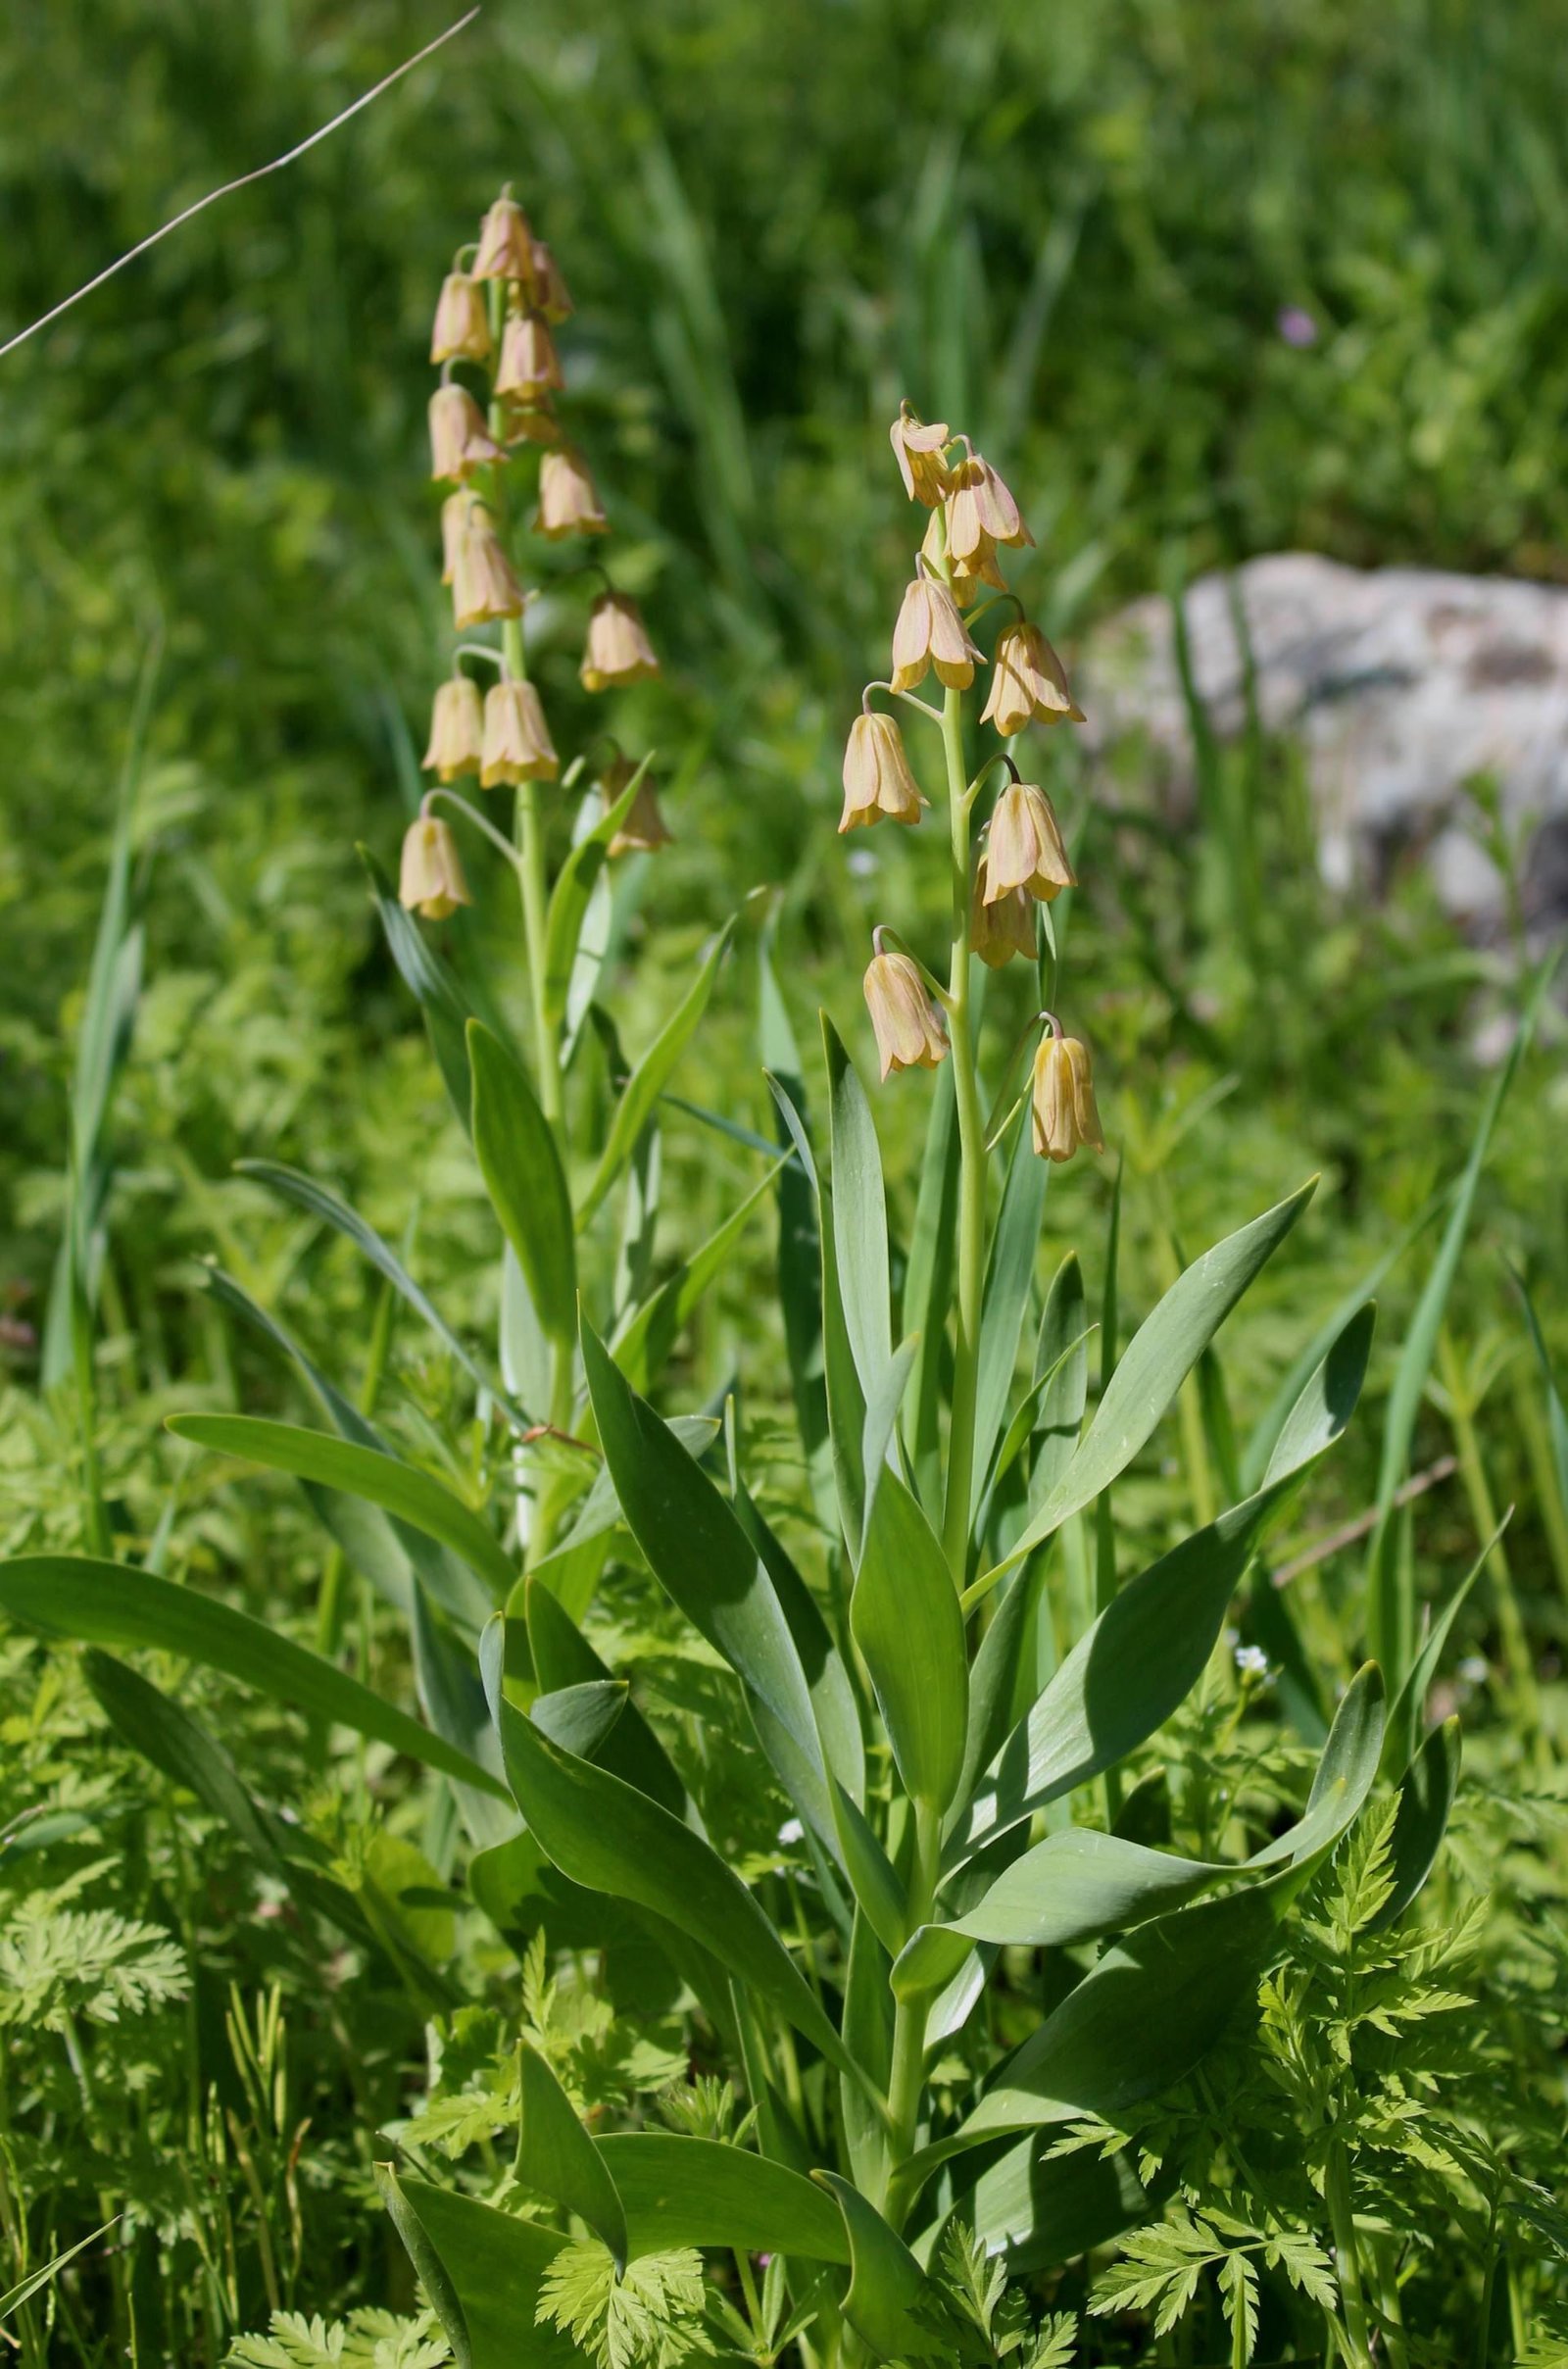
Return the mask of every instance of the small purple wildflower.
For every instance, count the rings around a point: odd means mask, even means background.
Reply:
[[[1295,349],[1305,349],[1315,344],[1319,334],[1318,325],[1313,316],[1299,306],[1288,306],[1280,310],[1276,318],[1277,332],[1284,341]]]

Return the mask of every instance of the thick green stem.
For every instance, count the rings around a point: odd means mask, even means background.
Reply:
[[[946,1555],[959,1588],[965,1583],[973,1481],[981,1315],[984,1279],[986,1194],[984,1124],[975,1059],[971,1002],[969,794],[965,770],[959,691],[950,687],[944,696],[943,728],[952,837],[953,944],[950,982],[950,1024],[960,1152],[956,1331],[944,1532]]]
[[[1336,2247],[1345,2331],[1348,2341],[1351,2369],[1371,2369],[1364,2287],[1354,2221],[1348,2160],[1343,2144],[1335,2139],[1330,2145],[1326,2172],[1325,2191]]]

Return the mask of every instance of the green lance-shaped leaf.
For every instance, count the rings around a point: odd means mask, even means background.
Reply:
[[[1034,1426],[1030,1488],[1030,1512],[1035,1513],[1046,1501],[1075,1455],[1088,1396],[1089,1364],[1084,1284],[1076,1253],[1069,1253],[1058,1268],[1048,1293],[1037,1342],[1034,1370],[1037,1382],[1044,1382]]]
[[[0,1610],[44,1635],[122,1650],[143,1647],[163,1650],[238,1679],[306,1715],[346,1726],[463,1782],[505,1799],[505,1788],[480,1765],[320,1657],[262,1622],[213,1599],[127,1565],[88,1557],[38,1555],[0,1564]]]
[[[791,1630],[763,1561],[731,1508],[653,1408],[631,1389],[586,1319],[581,1326],[584,1370],[608,1466],[614,1480],[622,1515],[655,1575],[678,1607],[725,1658],[794,1747],[790,1775],[808,1788],[810,1801],[800,1805],[826,1841],[835,1837],[819,1738],[808,1690]]]
[[[969,1600],[976,1601],[1011,1566],[1109,1485],[1145,1445],[1218,1328],[1296,1221],[1315,1188],[1315,1178],[1286,1200],[1201,1256],[1173,1285],[1131,1341],[1117,1364],[1084,1441],[1006,1556],[976,1583]]]
[[[941,1814],[954,1799],[963,1764],[968,1712],[968,1669],[963,1618],[943,1548],[921,1507],[899,1476],[884,1467],[878,1476],[851,1607],[851,1627],[869,1673],[899,1770],[909,1794]]]
[[[627,1315],[609,1345],[616,1361],[634,1387],[645,1389],[665,1363],[684,1325],[712,1281],[730,1261],[759,1204],[765,1198],[790,1160],[779,1160],[688,1261],[682,1261],[649,1298]]]
[[[585,1228],[626,1162],[645,1124],[706,1009],[735,924],[726,923],[687,994],[630,1076],[612,1116],[605,1147],[577,1212],[577,1230]]]
[[[1421,1744],[1422,1715],[1425,1702],[1458,1613],[1481,1575],[1510,1520],[1511,1511],[1503,1517],[1462,1580],[1435,1619],[1391,1706],[1384,1751],[1383,1773],[1391,1782],[1398,1782],[1408,1769]]]
[[[624,2267],[629,2251],[626,2216],[612,2174],[545,2057],[525,2040],[518,2043],[519,2119],[514,2170],[521,2184],[546,2196],[587,2223],[610,2249],[618,2267]]]
[[[613,1674],[536,1572],[528,1577],[525,1593],[527,1638],[538,1684],[547,1692],[612,1681]],[[685,1788],[663,1749],[635,1704],[629,1700],[596,1758],[605,1766],[678,1817],[684,1813]],[[508,1640],[515,1623],[508,1620]]]
[[[1394,1889],[1373,1921],[1371,1930],[1381,1930],[1393,1924],[1420,1893],[1433,1867],[1445,1834],[1456,1793],[1461,1757],[1461,1731],[1458,1716],[1451,1716],[1431,1732],[1403,1774],[1391,1850]]]
[[[378,1233],[345,1202],[310,1177],[283,1164],[266,1160],[243,1160],[235,1163],[238,1170],[345,1235],[416,1312],[481,1390],[488,1394],[519,1430],[532,1429],[532,1418],[509,1397],[496,1379],[474,1358]]]
[[[921,1504],[940,1520],[942,1490],[940,1405],[957,1225],[960,1164],[954,1065],[950,1061],[939,1068],[930,1103],[925,1145],[903,1291],[902,1330],[905,1337],[920,1343],[910,1381],[906,1435]]]
[[[830,1778],[833,1806],[837,1817],[841,1859],[859,1906],[890,1958],[897,1955],[908,1935],[906,1891],[863,1812],[836,1779]]]
[[[696,1935],[732,1974],[766,1999],[841,2071],[854,2073],[835,2031],[758,1902],[709,1846],[680,1821],[625,1782],[556,1747],[501,1696],[494,1653],[487,1656],[487,1683],[511,1785],[531,1832],[559,1869],[575,1883],[635,1903]]]
[[[471,1131],[476,1159],[493,1208],[521,1268],[533,1307],[546,1333],[558,1344],[571,1342],[577,1313],[575,1247],[569,1192],[554,1135],[525,1073],[495,1037],[476,1020],[469,1021],[466,1038],[472,1076]]]
[[[1167,1912],[1204,1890],[1308,1855],[1340,1833],[1364,1801],[1375,1778],[1384,1739],[1383,1686],[1375,1665],[1368,1665],[1346,1691],[1321,1758],[1307,1807],[1296,1825],[1242,1863],[1200,1861],[1150,1849],[1113,1834],[1074,1826],[1052,1834],[1005,1869],[979,1901],[956,1918],[924,1927],[912,1937],[892,1971],[895,1995],[907,1999],[935,1989],[955,1975],[976,1941],[1005,1946],[1069,1947]]]
[[[985,2168],[967,2192],[959,2191],[952,2201],[988,2254],[1004,2252],[1010,2275],[1054,2267],[1077,2259],[1122,2233],[1154,2217],[1159,2198],[1138,2180],[1128,2149],[1105,2159],[1081,2149],[1053,2160],[1047,2140],[1031,2135]],[[942,2218],[953,2208],[943,2194]]]
[[[493,1604],[503,1600],[518,1575],[512,1559],[477,1515],[432,1476],[381,1451],[288,1423],[241,1415],[193,1413],[169,1417],[168,1429],[194,1444],[366,1500],[453,1550],[485,1584]]]
[[[1202,1671],[1236,1587],[1271,1518],[1287,1500],[1301,1472],[1339,1437],[1355,1407],[1369,1354],[1375,1311],[1364,1308],[1353,1317],[1303,1392],[1282,1432],[1264,1488],[1170,1552],[1126,1585],[1074,1647],[1028,1714],[1016,1727],[953,1828],[946,1856],[951,1873],[984,1844],[1125,1756],[1171,1714]]]
[[[1558,960],[1555,952],[1541,967],[1527,997],[1515,1040],[1484,1105],[1438,1254],[1404,1341],[1387,1409],[1378,1489],[1378,1521],[1367,1554],[1368,1637],[1373,1651],[1387,1663],[1393,1682],[1402,1681],[1414,1649],[1414,1602],[1400,1571],[1395,1499],[1407,1471],[1411,1444],[1452,1284],[1462,1256],[1476,1196],[1497,1120],[1521,1060],[1532,1036]]]
[[[83,1671],[94,1697],[121,1738],[168,1777],[193,1794],[205,1808],[227,1824],[248,1851],[275,1874],[283,1874],[284,1864],[266,1814],[250,1794],[225,1752],[197,1721],[152,1682],[104,1652],[91,1648],[83,1654]]]
[[[552,1031],[559,1031],[566,1012],[568,993],[590,900],[608,860],[610,842],[624,822],[641,785],[649,762],[645,759],[630,782],[590,830],[573,847],[564,862],[551,896],[547,917],[542,1001],[547,1022]]]
[[[926,2357],[936,2349],[933,2330],[919,2316],[929,2294],[927,2278],[913,2254],[871,2203],[856,2187],[835,2173],[819,2169],[811,2177],[834,2196],[842,2213],[852,2267],[851,2283],[843,2304],[844,2315],[879,2362],[899,2362]]]
[[[755,1505],[739,1471],[731,1402],[726,1431],[732,1496],[735,1514],[767,1570],[800,1656],[828,1768],[857,1803],[863,1802],[865,1790],[864,1745],[858,1701],[841,1655],[812,1594],[783,1545]]]
[[[546,2272],[569,2241],[559,2232],[381,2165],[376,2179],[391,2217],[442,2325],[459,2369],[581,2369],[581,2353],[565,2334],[536,2318]]]
[[[358,850],[370,881],[371,893],[389,951],[405,983],[422,1011],[432,1050],[450,1102],[465,1131],[469,1127],[469,1071],[464,1031],[471,1015],[469,1003],[455,974],[436,953],[410,913],[403,908],[384,869],[370,851],[362,845]]]
[[[849,2249],[840,2213],[809,2180],[783,2165],[725,2143],[653,2131],[607,2135],[597,2143],[597,2152],[612,2176],[623,2207],[632,2256],[688,2246],[728,2248],[743,2252],[772,2251],[837,2264],[848,2263]]]
[[[603,1680],[576,1685],[536,1697],[528,1716],[540,1732],[562,1750],[586,1761],[597,1762],[620,1720],[628,1695],[624,1681]]]
[[[943,2161],[1011,2131],[1040,2128],[1089,2114],[1113,2119],[1186,2078],[1212,2047],[1264,1965],[1280,1918],[1355,1816],[1367,1787],[1353,1781],[1334,1794],[1333,1809],[1317,1825],[1314,1844],[1279,1873],[1221,1898],[1154,1918],[1109,1949],[1034,2034],[1006,2059],[991,2087],[957,2133],[924,2149],[896,2178],[896,2193],[906,2204]],[[1370,1715],[1370,1731],[1356,1734],[1352,1755],[1358,1767],[1374,1769],[1381,1743],[1381,1681],[1374,1668],[1357,1710],[1357,1728]]]
[[[1005,1423],[1023,1319],[1029,1304],[1050,1164],[1035,1156],[1027,1115],[1017,1126],[1003,1198],[991,1245],[982,1302],[971,1519],[990,1470],[994,1451]]]
[[[500,1756],[470,1641],[459,1635],[434,1605],[425,1587],[416,1579],[411,1609],[410,1632],[417,1696],[428,1724],[438,1735],[503,1779]],[[510,1802],[458,1784],[454,1790],[459,1812],[471,1843],[479,1850],[503,1843],[516,1832],[516,1818]]]
[[[54,2280],[70,2261],[112,2231],[123,2216],[117,2215],[70,2246],[55,2254],[0,2296],[0,2321],[4,2320]]]
[[[776,926],[776,909],[764,922],[759,938],[759,1035],[763,1070],[776,1103],[780,1143],[793,1146],[796,1156],[779,1180],[778,1293],[797,1422],[817,1512],[824,1521],[831,1521],[833,1493],[822,1362],[822,1322],[815,1166],[804,1115],[806,1105],[799,1049],[772,964],[771,948]]]
[[[891,1312],[886,1201],[878,1140],[863,1087],[833,1025],[824,1012],[822,1026],[830,1095],[831,1207],[837,1268],[847,1332],[862,1393],[868,1404],[876,1400],[892,1352]]]

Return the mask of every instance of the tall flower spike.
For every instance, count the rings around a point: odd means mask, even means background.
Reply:
[[[1007,486],[981,455],[971,453],[950,472],[946,508],[948,549],[956,565],[969,568],[989,545],[1031,546],[1034,540]]]
[[[468,677],[460,674],[441,684],[434,695],[429,742],[422,763],[425,769],[434,771],[443,783],[479,769],[483,738],[482,705],[477,687]]]
[[[554,779],[559,771],[559,761],[537,690],[531,682],[508,677],[492,685],[484,700],[480,783],[485,788],[535,779]]]
[[[1001,968],[1016,954],[1032,961],[1037,951],[1035,904],[1024,888],[1009,889],[991,904],[984,897],[984,866],[976,871],[971,897],[970,935],[972,950],[989,968]]]
[[[493,388],[498,397],[518,398],[530,403],[564,386],[564,379],[551,332],[542,316],[530,310],[511,315],[504,329],[500,362]]]
[[[903,953],[875,952],[864,975],[863,991],[878,1050],[883,1082],[895,1071],[913,1066],[935,1067],[949,1052],[949,1039],[944,1014],[928,990],[915,962]]]
[[[595,482],[581,454],[573,447],[565,446],[545,453],[540,464],[538,507],[533,530],[546,540],[560,540],[580,534],[608,533],[609,524]]]
[[[505,450],[491,437],[477,404],[467,390],[456,383],[444,383],[433,391],[428,408],[432,479],[466,482],[479,468],[505,460]]]
[[[591,692],[657,676],[661,669],[636,605],[624,596],[610,591],[595,600],[591,611],[586,645],[578,674],[585,688]]]
[[[906,401],[890,430],[891,445],[908,497],[933,507],[941,502],[946,490],[948,474],[942,455],[951,435],[946,423],[922,423]]]
[[[521,616],[525,603],[524,588],[483,510],[475,510],[457,534],[452,582],[455,626],[460,631],[477,624]]]
[[[460,906],[472,904],[453,831],[443,819],[422,813],[408,828],[401,853],[399,902],[407,909],[436,920],[447,918]]]
[[[843,765],[844,804],[839,828],[841,833],[858,825],[869,825],[885,817],[908,825],[919,821],[923,801],[908,765],[902,734],[895,718],[879,712],[862,712],[852,724]]]
[[[472,275],[476,279],[502,279],[531,286],[533,267],[533,237],[522,208],[506,191],[489,208],[483,220]]]
[[[453,360],[487,361],[493,348],[488,314],[482,291],[470,275],[454,271],[443,281],[433,321],[430,360],[434,365]]]
[[[1076,882],[1050,798],[1040,786],[1013,780],[1003,792],[994,811],[981,868],[984,902],[995,905],[1011,890],[1020,889],[1047,903]]]
[[[908,690],[923,680],[929,666],[934,666],[940,681],[949,688],[965,688],[972,682],[976,664],[984,664],[983,656],[971,639],[947,585],[921,574],[907,586],[894,629],[892,686],[897,691]]]
[[[993,660],[994,670],[982,720],[992,723],[1000,734],[1010,738],[1034,718],[1049,723],[1085,720],[1071,694],[1060,660],[1039,627],[1022,619],[1006,626],[998,637]]]
[[[1094,1093],[1089,1051],[1081,1041],[1053,1032],[1043,1037],[1035,1055],[1032,1083],[1032,1127],[1034,1152],[1055,1162],[1065,1161],[1081,1145],[1103,1152],[1103,1140]]]
[[[552,250],[545,241],[535,238],[532,244],[532,285],[534,304],[548,321],[559,322],[570,317],[574,309],[568,289]]]

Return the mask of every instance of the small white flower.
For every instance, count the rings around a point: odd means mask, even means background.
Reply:
[[[782,1846],[788,1847],[800,1843],[804,1838],[804,1823],[798,1818],[790,1818],[779,1828],[776,1840]]]
[[[1235,1660],[1238,1671],[1242,1676],[1259,1681],[1267,1677],[1269,1666],[1266,1652],[1254,1645],[1240,1645],[1235,1648]]]
[[[1470,1686],[1479,1686],[1486,1683],[1490,1675],[1490,1665],[1484,1656],[1473,1654],[1464,1657],[1458,1665],[1458,1676]]]
[[[878,858],[874,851],[867,849],[854,849],[846,857],[847,866],[852,875],[862,878],[874,875],[879,867]]]

